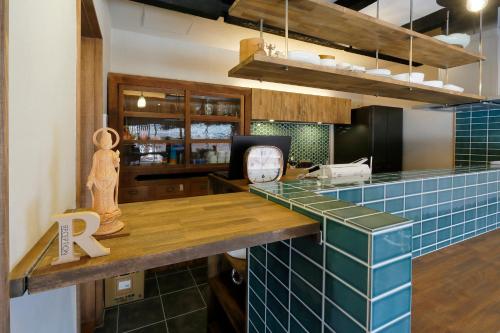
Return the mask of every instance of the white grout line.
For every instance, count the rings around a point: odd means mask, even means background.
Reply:
[[[372,303],[380,300],[384,298],[400,291],[407,288],[412,286],[412,285],[411,281],[410,282],[395,288],[391,290],[377,296],[371,299],[371,301]],[[410,278],[411,279],[411,275]]]
[[[165,321],[165,324],[167,328],[167,333],[168,333],[168,324],[166,322],[166,316],[164,307],[163,302],[162,296],[161,295],[161,291],[159,285],[158,278],[156,272],[155,273],[155,277],[157,289],[158,291],[161,304],[162,311],[163,317]]]
[[[290,291],[291,295],[293,295],[296,300],[302,304],[305,308],[308,311],[321,322],[321,320],[320,316],[315,313],[309,306],[305,304],[305,302],[300,299],[294,292]]]
[[[341,249],[340,249],[335,246],[328,243],[326,243],[326,245],[327,247],[336,251],[364,266],[368,268],[370,267],[370,265],[362,260],[357,258]]]
[[[387,323],[372,331],[371,333],[376,333],[384,329],[401,320],[409,316],[411,316],[411,312],[409,312]]]
[[[400,260],[407,259],[405,258],[411,257],[411,253],[408,253],[403,255],[395,257],[394,257],[385,261],[378,263],[369,267],[373,270],[391,264]]]
[[[117,306],[117,311],[116,326],[116,333],[120,332],[119,331],[119,313],[120,305]]]
[[[306,329],[302,324],[295,316],[290,313],[290,317],[294,317],[293,318],[295,321],[305,332],[310,333],[309,330]]]
[[[177,318],[194,313],[202,310],[207,309],[207,307],[205,306],[200,308],[184,313],[171,317],[168,318],[167,321],[173,319]]]
[[[359,295],[367,300],[369,300],[369,296],[368,296],[355,288],[348,283],[331,272],[325,269],[325,273],[327,274],[341,283]]]
[[[286,330],[286,329],[283,325],[274,314],[273,311],[271,311],[268,307],[266,312],[267,314],[267,311],[273,316],[276,321],[280,326],[281,327],[282,327],[285,332]],[[266,327],[268,327],[267,325],[266,323]],[[286,311],[286,308],[285,309]]]
[[[162,321],[159,321],[142,326],[129,330],[121,332],[123,333],[129,333],[136,332],[138,330],[152,326],[163,322],[167,322],[164,320],[160,320]]]
[[[334,306],[341,312],[350,319],[364,330],[366,330],[366,326],[360,323],[353,317],[338,305],[329,299],[327,298],[326,300],[332,305]]]
[[[193,274],[192,273],[191,269],[188,269],[189,272],[194,283],[199,295],[200,296],[205,307],[207,306],[207,305],[204,299],[203,294],[202,294],[200,289],[199,288],[198,284],[195,279]]]

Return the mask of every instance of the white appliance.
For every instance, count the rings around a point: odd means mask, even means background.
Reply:
[[[307,178],[316,178],[320,179],[339,178],[355,178],[359,177],[362,178],[369,177],[372,172],[371,166],[372,158],[370,161],[370,165],[364,164],[369,160],[366,158],[363,158],[347,164],[339,164],[323,165],[309,169],[309,173],[304,176]]]

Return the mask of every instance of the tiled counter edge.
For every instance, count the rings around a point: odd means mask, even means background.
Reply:
[[[317,220],[322,226],[323,242],[319,242],[316,236],[304,237],[251,248],[249,252],[249,309],[248,332],[334,332],[410,332],[412,225],[407,219],[362,207],[324,195],[318,195],[305,189],[277,182],[263,188],[252,187],[251,192]]]

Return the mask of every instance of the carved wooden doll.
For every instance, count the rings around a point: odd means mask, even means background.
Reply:
[[[92,209],[100,215],[100,226],[98,230],[94,235],[108,235],[119,231],[124,227],[124,223],[117,219],[121,215],[121,211],[118,207],[118,192],[120,163],[119,152],[111,150],[118,145],[119,139],[118,133],[113,128],[101,128],[94,133],[93,138],[93,142],[99,149],[93,156],[91,172],[88,177],[87,186],[92,195]],[[116,142],[112,143],[112,136],[109,131],[113,132],[116,138]],[[102,133],[98,143],[97,141],[98,133]]]

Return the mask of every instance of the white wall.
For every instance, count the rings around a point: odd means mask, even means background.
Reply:
[[[499,63],[499,52],[500,42],[499,44],[500,32],[496,25],[486,27],[483,36],[483,53],[487,59],[483,63],[482,95],[489,97],[500,95],[499,72],[500,68]],[[449,82],[458,84],[466,89],[465,91],[478,94],[479,72],[479,65],[477,63],[467,65],[449,69]],[[472,40],[468,48],[469,50],[478,53],[479,34],[472,35]]]
[[[239,40],[258,35],[256,31],[227,24],[221,20],[214,21],[122,0],[108,0],[112,25],[110,70],[113,72],[188,80],[320,95],[344,97],[353,99],[353,107],[365,105],[385,105],[411,109],[415,102],[345,93],[319,89],[233,78],[227,76],[228,71],[238,63]],[[405,169],[444,167],[452,167],[453,152],[452,135],[453,117],[450,115],[418,111],[404,112],[404,148],[403,157]],[[316,45],[290,40],[290,49],[307,50],[318,53],[334,54],[339,60],[372,67],[374,63],[373,59]],[[265,33],[263,38],[283,50],[283,38]],[[404,72],[407,68],[382,61],[380,67],[389,67],[397,72]],[[430,139],[439,140],[437,144],[421,145],[422,141],[427,143]],[[433,79],[437,73],[422,67]],[[462,82],[453,81],[458,85]]]
[[[10,2],[9,69],[9,124],[10,248],[10,267],[14,267],[49,227],[51,215],[75,207],[76,85],[77,34],[76,29],[76,0],[24,0]],[[75,332],[77,326],[76,289],[71,287],[35,295],[26,295],[11,301],[11,331],[15,333],[33,332],[48,333],[66,333]]]

